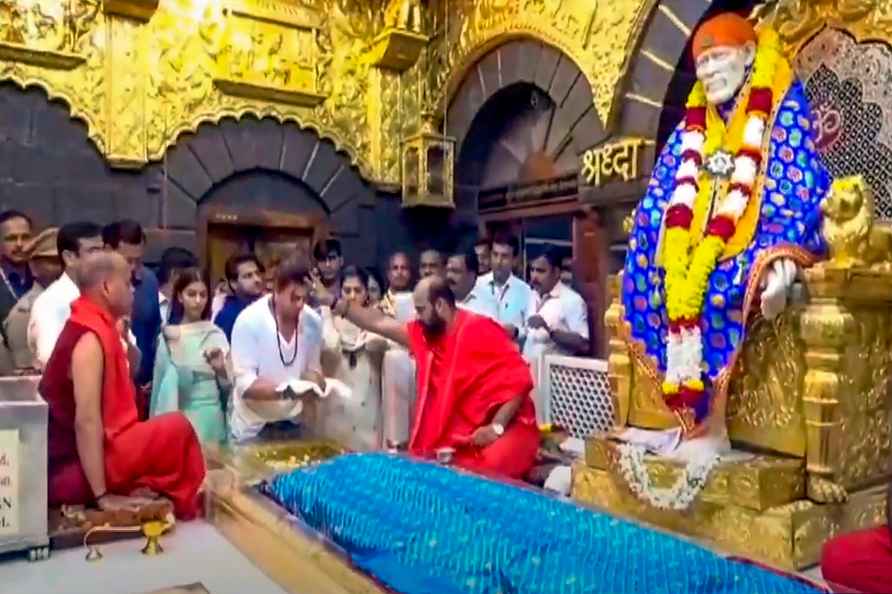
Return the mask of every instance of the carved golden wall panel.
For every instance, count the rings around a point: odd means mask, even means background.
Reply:
[[[201,123],[248,115],[298,122],[346,151],[365,177],[395,187],[400,183],[400,143],[419,130],[421,113],[442,112],[446,100],[476,60],[491,48],[513,37],[532,36],[558,48],[580,67],[592,86],[596,109],[603,122],[611,120],[613,103],[632,50],[655,0],[592,1],[588,0],[468,0],[420,2],[413,0],[11,0],[0,0],[0,80],[10,80],[22,86],[37,85],[69,105],[72,116],[85,121],[89,136],[113,166],[137,168],[161,157],[183,132],[195,131]]]
[[[425,109],[432,111],[443,111],[443,104],[462,81],[470,67],[492,48],[513,37],[532,36],[556,47],[575,62],[586,76],[592,88],[596,110],[602,122],[609,123],[614,117],[615,98],[639,35],[654,4],[651,0],[481,0],[455,0],[448,2],[449,14],[443,15],[443,1],[436,2],[431,21],[432,40],[426,84]]]
[[[775,27],[787,47],[788,55],[796,55],[812,36],[826,26],[836,27],[847,31],[859,41],[870,40],[881,40],[892,43],[892,3],[888,0],[777,0],[759,12],[765,21]]]
[[[369,69],[364,52],[383,25],[378,3],[340,0],[162,0],[148,22],[122,17],[117,9],[104,14],[102,0],[38,0],[32,4],[14,0],[0,1],[0,78],[22,86],[37,85],[68,104],[72,115],[86,122],[89,136],[114,166],[139,167],[149,160],[160,159],[181,133],[195,130],[202,122],[216,122],[225,117],[269,116],[311,128],[346,152],[367,178],[378,178],[381,158],[371,152],[368,110],[382,97],[369,95]],[[394,147],[389,160],[394,161],[399,147]]]

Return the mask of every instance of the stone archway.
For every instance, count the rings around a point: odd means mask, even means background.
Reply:
[[[182,136],[168,153],[164,162],[166,199],[160,217],[164,227],[171,230],[193,227],[204,217],[207,208],[234,207],[278,212],[326,220],[327,231],[342,242],[346,258],[359,265],[373,265],[376,260],[375,235],[361,232],[371,218],[376,196],[351,165],[348,157],[336,151],[331,142],[320,138],[313,131],[302,129],[291,123],[283,124],[269,118],[259,120],[251,117],[238,120],[227,118],[219,124],[203,124],[196,133]]]
[[[492,116],[498,119],[518,114],[488,113],[486,107],[508,96],[538,95],[546,99],[550,106],[548,129],[542,147],[529,146],[528,158],[518,163],[518,175],[524,166],[541,169],[545,161],[560,163],[562,154],[572,154],[575,166],[575,156],[606,137],[606,131],[595,110],[591,88],[585,76],[571,59],[549,45],[534,39],[525,38],[508,42],[493,49],[470,68],[451,99],[447,111],[446,132],[457,141],[456,206],[458,211],[469,214],[477,208],[476,188],[485,183],[482,172],[472,165],[486,159],[487,155],[481,154],[481,127],[499,126]],[[532,163],[538,158],[539,164]]]

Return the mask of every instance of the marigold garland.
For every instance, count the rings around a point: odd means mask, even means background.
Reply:
[[[704,395],[705,389],[702,376],[702,337],[700,331],[700,318],[709,280],[727,243],[734,235],[737,223],[749,204],[762,159],[761,147],[774,102],[772,87],[780,54],[779,37],[772,29],[765,29],[760,34],[748,92],[744,91],[736,110],[745,109],[746,122],[740,137],[729,138],[722,124],[710,126],[706,94],[702,84],[697,82],[689,95],[681,143],[681,162],[675,177],[675,185],[664,216],[663,261],[665,276],[666,305],[670,326],[667,342],[667,371],[662,390],[667,403],[673,409],[695,408]],[[691,235],[695,204],[711,199],[714,180],[704,164],[714,156],[731,174],[716,212],[705,225],[703,238],[695,243]],[[719,153],[734,154],[732,170],[726,156],[723,161]]]

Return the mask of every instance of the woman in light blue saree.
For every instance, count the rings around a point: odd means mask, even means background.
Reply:
[[[180,321],[164,327],[159,337],[151,395],[150,415],[154,416],[173,411],[182,411],[191,422],[202,445],[224,443],[227,437],[226,414],[232,384],[229,360],[229,344],[223,332],[208,319],[210,307],[208,285],[199,269],[188,269],[181,272],[173,288],[173,299],[170,319]]]

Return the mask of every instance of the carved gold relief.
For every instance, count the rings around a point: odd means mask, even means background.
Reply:
[[[777,30],[786,46],[788,55],[796,55],[809,39],[823,27],[828,26],[844,29],[854,36],[858,41],[869,39],[879,39],[888,42],[892,41],[892,7],[887,0],[777,0],[761,11],[761,18]]]
[[[215,54],[216,75],[214,82],[225,93],[249,98],[264,99],[302,106],[316,106],[324,100],[324,96],[316,93],[316,38],[315,15],[309,14],[305,21],[287,13],[273,16],[264,7],[242,2],[230,9]]]
[[[469,68],[489,50],[509,38],[527,35],[537,38],[559,49],[577,64],[591,84],[596,111],[603,122],[610,122],[613,116],[614,95],[625,72],[629,55],[653,3],[649,0],[624,0],[611,2],[587,0],[457,0],[447,3],[449,15],[444,15],[444,2],[437,2],[432,21],[430,54],[425,105],[426,110],[442,111],[444,102],[464,79]]]
[[[27,3],[16,0],[0,0],[0,59],[52,69],[71,69],[83,63],[86,59],[77,52],[81,42],[85,20],[94,20],[98,11],[98,0],[90,7],[90,3],[83,3],[76,0],[38,0]]]
[[[806,447],[803,426],[802,403],[800,397],[805,370],[803,343],[799,337],[797,323],[802,307],[796,307],[780,316],[772,323],[759,318],[751,328],[731,384],[727,413],[728,428],[735,440],[754,444],[792,455],[804,456]]]
[[[348,154],[364,176],[396,187],[400,182],[400,142],[419,132],[422,112],[442,113],[444,98],[461,81],[470,65],[492,47],[512,37],[530,35],[552,45],[574,60],[592,83],[598,114],[606,121],[631,48],[654,1],[630,0],[614,3],[565,0],[420,2],[416,0],[391,0],[383,11],[380,0],[103,0],[0,0],[0,78],[23,86],[35,84],[68,103],[72,115],[85,121],[89,136],[114,166],[135,167],[160,158],[182,132],[195,131],[200,124],[248,114],[294,122],[318,132]],[[376,68],[397,71],[397,75],[376,72]],[[434,39],[425,46],[428,33]]]

